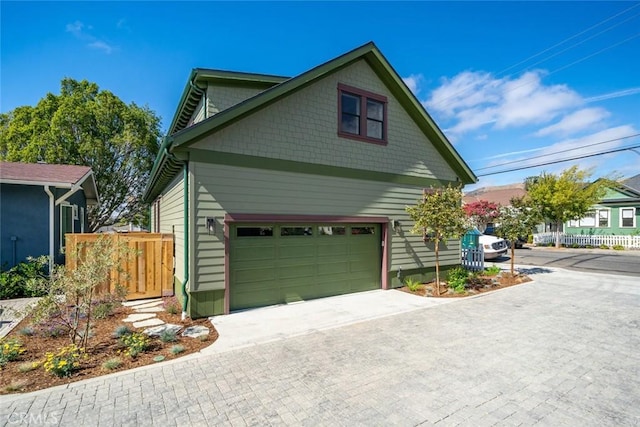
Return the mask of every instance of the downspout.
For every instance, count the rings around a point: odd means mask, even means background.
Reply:
[[[54,217],[55,209],[54,211],[55,203],[55,199],[54,195],[50,190],[48,185],[44,185],[44,190],[49,197],[49,226],[50,230],[49,237],[49,274],[52,274],[53,270],[54,252]]]
[[[189,189],[188,180],[189,176],[188,171],[188,163],[186,160],[184,163],[183,175],[184,187],[184,215],[183,213],[184,221],[184,281],[182,285],[183,306],[182,315],[183,322],[187,316],[187,310],[189,297],[186,291],[189,279],[189,208],[188,210],[189,202]]]

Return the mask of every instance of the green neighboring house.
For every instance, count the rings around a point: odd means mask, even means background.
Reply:
[[[634,235],[640,233],[640,191],[639,186],[640,174],[621,182],[613,188],[608,188],[605,197],[582,219],[565,223],[565,234],[576,235]]]
[[[152,231],[175,234],[175,289],[191,318],[227,313],[236,310],[361,291],[400,287],[400,279],[412,274],[426,278],[434,274],[434,245],[408,233],[412,225],[404,209],[422,197],[424,188],[474,183],[477,178],[374,44],[369,43],[292,78],[195,68],[189,77],[174,118],[155,163],[144,197],[151,205]],[[444,267],[460,264],[459,240],[452,240],[443,245],[439,256]]]

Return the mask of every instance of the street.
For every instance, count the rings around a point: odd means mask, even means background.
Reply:
[[[640,251],[629,250],[621,251],[593,249],[541,248],[526,248],[516,249],[516,255],[515,264],[534,265],[565,268],[587,272],[597,272],[636,276],[640,276]],[[501,264],[508,264],[510,259],[510,251],[505,256],[495,261]]]

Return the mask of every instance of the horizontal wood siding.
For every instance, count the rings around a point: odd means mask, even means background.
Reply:
[[[222,130],[206,137],[192,146],[196,148],[311,163],[452,181],[456,181],[456,175],[385,85],[365,61],[361,60],[330,75],[312,85],[298,91]],[[379,145],[338,137],[338,93],[337,88],[340,83],[388,97],[388,145]]]
[[[434,266],[433,243],[423,243],[421,236],[409,234],[411,223],[404,206],[415,204],[422,195],[422,188],[387,183],[283,172],[252,169],[192,162],[191,166],[194,174],[195,210],[194,214],[196,224],[194,241],[196,258],[192,288],[198,291],[224,288],[224,213],[241,213],[283,215],[324,215],[386,217],[401,221],[400,234],[391,230],[391,245],[389,270],[397,270],[400,266],[404,270]],[[440,255],[443,264],[459,262],[459,242],[453,240]],[[207,217],[215,217],[217,226],[215,235],[210,235],[205,226]]]
[[[173,233],[175,244],[175,276],[182,281],[184,280],[184,259],[183,255],[184,251],[184,201],[183,197],[184,191],[184,179],[180,173],[165,190],[161,196],[160,209],[160,233]]]

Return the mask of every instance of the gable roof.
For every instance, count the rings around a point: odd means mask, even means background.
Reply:
[[[640,174],[634,176],[623,181],[622,182],[623,184],[632,189],[638,191],[636,192],[640,192]]]
[[[156,159],[144,197],[149,200],[157,195],[168,183],[183,164],[172,153],[186,149],[200,138],[216,132],[270,105],[363,58],[388,88],[440,154],[460,178],[461,183],[475,183],[477,178],[427,112],[372,41],[364,45],[316,67],[295,77],[284,81],[250,98],[216,114],[192,126],[185,128],[166,138]]]
[[[78,185],[82,187],[88,201],[98,203],[98,194],[97,189],[92,171],[90,167],[84,166],[55,164],[35,163],[5,162],[0,162],[0,182],[8,184],[29,185],[36,185],[41,186],[48,185],[60,188],[71,188]]]
[[[212,69],[196,68],[192,70],[178,105],[177,110],[167,133],[171,135],[187,127],[188,123],[201,99],[201,97],[206,87],[202,87],[198,84],[205,83],[215,83],[228,84],[246,87],[254,87],[266,89],[289,79],[289,77],[252,73],[246,73]]]
[[[480,200],[484,200],[505,206],[509,206],[511,198],[525,196],[527,193],[524,187],[524,184],[519,183],[510,185],[487,187],[483,187],[468,193],[463,196],[463,203],[472,203]]]

